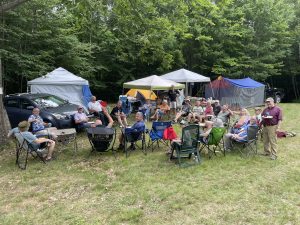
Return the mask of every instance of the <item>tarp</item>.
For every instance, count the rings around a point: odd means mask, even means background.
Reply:
[[[92,95],[89,86],[89,82],[81,77],[77,76],[63,68],[60,67],[43,76],[27,82],[30,88],[31,93],[47,93],[55,95],[69,101],[70,102],[77,105],[81,105],[87,108],[87,103],[89,102]]]
[[[163,78],[177,82],[185,83],[186,87],[185,92],[186,90],[186,95],[188,95],[188,85],[189,83],[200,82],[209,82],[211,81],[209,77],[206,77],[200,74],[184,69],[180,69],[163,75],[160,77],[164,77]]]
[[[212,97],[219,100],[221,104],[228,104],[233,107],[251,107],[263,105],[264,101],[264,92],[265,88],[264,84],[262,84],[250,78],[238,79],[232,79],[220,77],[215,80],[210,84],[205,86],[205,97],[208,98]]]
[[[134,97],[138,98],[139,97],[139,93],[144,99],[156,100],[157,96],[156,95],[153,91],[149,90],[132,89],[131,89],[125,94],[128,96]]]
[[[177,83],[158,76],[156,75],[151,75],[151,76],[136,80],[124,83],[122,88],[126,88],[130,89],[132,88],[136,89],[151,90],[169,90],[173,85],[175,89],[184,89],[185,87],[183,84]]]

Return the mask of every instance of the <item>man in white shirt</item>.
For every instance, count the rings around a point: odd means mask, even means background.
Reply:
[[[88,108],[89,112],[95,115],[95,116],[99,116],[99,113],[102,112],[102,107],[99,101],[97,101],[95,96],[93,96],[92,95],[91,100],[88,104]]]
[[[102,124],[107,125],[107,127],[112,127],[113,123],[113,120],[107,111],[107,109],[101,105],[100,101],[97,101],[96,96],[92,96],[91,99],[91,100],[88,104],[88,109],[90,113],[95,115],[96,116],[101,120]],[[107,121],[106,119],[107,117]]]

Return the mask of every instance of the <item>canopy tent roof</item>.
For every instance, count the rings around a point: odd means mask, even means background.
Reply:
[[[247,78],[241,79],[234,79],[224,78],[224,80],[226,80],[232,84],[233,84],[239,87],[246,88],[252,88],[261,87],[265,86],[265,85],[254,80],[248,77]]]
[[[138,97],[138,94],[142,95],[145,99],[156,100],[157,96],[153,91],[149,90],[132,89],[131,89],[125,94],[128,96],[134,97]]]
[[[151,76],[140,79],[133,81],[127,82],[123,84],[123,88],[130,88],[148,90],[169,90],[173,85],[175,89],[183,89],[186,87],[182,84],[180,84],[170,80],[160,77],[156,75],[151,75]]]
[[[163,75],[160,77],[164,77],[163,78],[177,82],[185,82],[183,83],[192,82],[210,82],[210,78],[190,71],[185,69],[180,69]]]
[[[209,85],[206,85],[205,90],[205,97],[208,98],[213,97],[220,100],[221,104],[227,104],[234,108],[235,107],[239,108],[240,107],[251,107],[263,105],[264,101],[264,93],[265,85],[258,82],[250,78],[238,79],[234,79],[224,78],[220,76]]]
[[[26,84],[31,85],[45,84],[52,85],[64,85],[68,84],[75,85],[89,85],[89,82],[86,80],[80,77],[75,75],[72,73],[61,67],[60,67],[50,72],[43,76],[30,81]]]

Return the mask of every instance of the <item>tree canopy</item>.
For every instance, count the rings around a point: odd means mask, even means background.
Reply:
[[[271,76],[282,75],[294,77],[300,74],[300,11],[300,0],[220,0],[216,1],[204,0],[92,0],[31,0],[12,10],[2,10],[0,27],[1,31],[1,47],[0,51],[4,70],[4,82],[7,93],[25,91],[27,81],[43,75],[60,66],[89,80],[94,93],[103,97],[113,98],[120,93],[122,82],[147,76],[153,74],[162,74],[183,67],[213,78],[219,75],[234,78],[250,77],[262,81]],[[1,5],[2,9],[9,4],[20,2],[6,0]]]

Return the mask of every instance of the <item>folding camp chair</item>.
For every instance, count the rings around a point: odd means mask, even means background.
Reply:
[[[170,160],[174,159],[178,159],[179,166],[186,166],[200,163],[200,156],[198,148],[199,141],[199,126],[197,125],[191,125],[184,127],[182,130],[182,137],[180,141],[178,142],[173,142],[172,145],[172,149],[170,157]],[[184,163],[183,165],[182,161],[184,158],[188,159],[192,158],[190,157],[193,156],[192,163]],[[176,150],[176,156],[173,155]]]
[[[247,129],[247,137],[245,141],[240,141],[236,140],[232,141],[232,145],[233,144],[237,143],[242,145],[239,149],[238,147],[240,154],[241,152],[241,157],[248,157],[252,155],[256,155],[257,153],[257,144],[259,128],[258,126],[248,126]]]
[[[135,147],[136,147],[140,149],[144,152],[145,156],[147,153],[146,145],[145,132],[145,127],[143,131],[141,131],[137,132],[132,130],[131,128],[125,128],[122,132],[124,136],[124,141],[123,146],[124,144],[124,150],[127,158],[130,155],[131,151],[135,149]],[[131,147],[126,146],[129,142],[131,145]],[[131,148],[134,147],[134,149]],[[140,142],[142,143],[139,143]]]
[[[223,137],[226,131],[226,128],[222,127],[213,127],[208,137],[208,139],[207,143],[202,141],[199,142],[201,142],[200,149],[200,153],[205,147],[208,151],[209,159],[213,156],[211,155],[216,155],[217,152],[223,152],[223,153],[225,157],[225,152],[224,148]]]
[[[97,152],[106,152],[110,150],[112,150],[112,152],[116,158],[116,152],[113,147],[115,142],[116,136],[116,132],[114,128],[108,128],[104,126],[97,126],[99,127],[91,128],[87,128],[86,131],[88,138],[92,148],[92,152],[96,151]]]
[[[171,126],[171,121],[164,122],[158,121],[152,123],[152,127],[149,133],[149,138],[148,147],[152,146],[151,147],[153,152],[154,148],[154,145],[156,142],[157,146],[158,148],[159,146],[159,142],[160,142],[165,145],[168,146],[168,142],[164,140],[163,139],[163,134],[165,129]]]
[[[34,148],[31,143],[30,143],[23,137],[22,133],[19,132],[14,134],[16,138],[16,163],[20,169],[26,170],[28,160],[28,156],[29,154],[33,156],[34,158],[39,159],[44,163],[46,163],[43,157],[43,153],[47,150],[47,144],[46,142],[45,147],[37,149]]]

